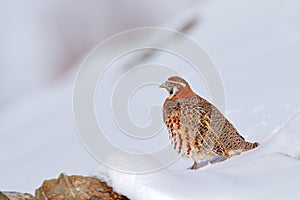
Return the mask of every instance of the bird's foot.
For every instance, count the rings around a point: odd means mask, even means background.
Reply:
[[[195,160],[194,163],[191,168],[191,169],[196,170],[197,168],[197,162]]]
[[[199,163],[195,162],[194,162],[193,166],[189,169],[195,170],[206,166],[211,162],[207,161],[204,161]]]

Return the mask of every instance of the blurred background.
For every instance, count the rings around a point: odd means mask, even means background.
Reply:
[[[56,177],[62,171],[71,174],[88,174],[99,164],[87,152],[81,144],[74,126],[72,108],[72,93],[77,69],[87,54],[99,43],[112,35],[128,29],[150,26],[171,28],[183,32],[201,44],[207,51],[215,63],[223,79],[226,95],[226,114],[246,136],[254,140],[267,138],[266,134],[271,132],[299,108],[300,95],[299,91],[300,79],[299,57],[300,47],[300,3],[295,0],[282,1],[278,0],[249,0],[245,1],[233,0],[224,1],[218,0],[207,1],[155,0],[150,1],[142,0],[137,1],[95,0],[88,1],[78,0],[48,0],[44,1],[30,0],[26,1],[0,0],[0,190],[15,190],[33,193],[34,189],[38,187],[44,179]],[[201,94],[200,88],[197,92]]]
[[[0,5],[1,33],[0,42],[1,44],[0,67],[0,108],[5,105],[10,103],[21,96],[27,95],[35,90],[52,81],[58,79],[68,71],[73,70],[78,62],[97,44],[112,35],[128,29],[146,26],[160,26],[164,24],[172,18],[191,8],[198,1],[160,1],[156,0],[151,2],[145,0],[137,1],[132,1],[126,0],[121,2],[117,1],[94,0],[87,2],[78,0],[52,1],[42,1],[30,0],[25,2],[1,0]]]
[[[72,93],[77,69],[85,57],[96,45],[112,35],[129,29],[147,26],[162,26],[172,19],[191,9],[198,1],[190,1],[184,2],[179,0],[155,1],[142,0],[138,1],[92,0],[93,1],[72,0],[58,1],[60,0],[42,1],[32,0],[26,1],[0,0],[0,9],[0,118],[0,190],[18,190],[32,192],[46,178],[55,177],[58,172],[67,171],[69,173],[88,174],[99,164],[87,152],[79,141],[73,120],[72,105]]]

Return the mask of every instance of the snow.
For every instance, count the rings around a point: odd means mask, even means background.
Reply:
[[[220,163],[207,165],[197,170],[177,169],[174,170],[166,169],[147,174],[134,174],[126,173],[107,168],[100,165],[91,175],[107,181],[119,192],[125,194],[131,199],[139,199],[143,200],[152,199],[270,199],[296,199],[299,195],[300,179],[299,166],[300,168],[299,155],[299,130],[300,114],[299,110],[289,121],[273,133],[274,135],[271,139],[261,144],[258,149],[244,153],[240,156],[233,157],[226,161]],[[119,159],[123,161],[127,159],[120,155]]]
[[[300,195],[300,113],[299,109],[300,95],[299,91],[300,79],[299,59],[300,45],[300,4],[296,1],[267,0],[263,1],[254,0],[242,1],[234,0],[216,1],[205,1],[168,24],[167,27],[176,28],[191,18],[196,18],[199,23],[187,34],[203,45],[217,66],[224,83],[226,96],[226,115],[235,125],[247,140],[260,142],[260,147],[252,151],[246,152],[220,163],[210,164],[195,171],[186,169],[193,163],[188,160],[180,159],[173,164],[155,172],[143,174],[131,174],[113,170],[100,164],[89,154],[81,143],[74,127],[72,108],[72,95],[75,73],[71,72],[59,81],[44,87],[32,95],[24,96],[1,110],[0,121],[1,144],[0,149],[0,189],[34,193],[34,189],[40,186],[43,180],[56,177],[61,172],[72,174],[94,175],[106,180],[118,191],[133,199],[287,199],[297,199]],[[163,53],[152,57],[150,62],[159,62],[172,66],[187,78],[196,92],[209,99],[209,93],[205,87],[205,83],[190,71],[185,70],[186,64],[170,55]],[[127,149],[138,151],[152,151],[169,143],[165,128],[157,137],[145,142],[141,141],[134,147],[135,142],[125,138],[117,141],[117,134],[109,136],[113,142]],[[141,105],[143,98],[157,96],[153,101],[149,100],[148,104],[162,104],[165,93],[149,86],[150,96],[136,94],[138,111],[130,107],[132,118],[143,124],[147,124],[151,119],[141,111],[146,111],[149,107]],[[134,168],[136,164],[122,155],[113,155],[113,159],[121,165]],[[106,129],[118,131],[113,125],[110,116],[105,116],[107,121]],[[149,156],[148,160],[137,165],[160,165]],[[96,105],[98,115],[103,111],[101,105]],[[113,70],[111,77],[122,74]],[[119,65],[126,61],[119,60]]]
[[[300,159],[300,149],[299,142],[300,138],[299,129],[300,115],[300,111],[298,110],[297,110],[296,114],[291,117],[279,130],[275,130],[275,134],[271,140],[266,145],[270,146],[273,150],[272,152],[279,153],[298,159]]]

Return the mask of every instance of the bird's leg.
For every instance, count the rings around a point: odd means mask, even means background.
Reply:
[[[196,170],[197,168],[197,162],[195,160],[194,163],[191,169]]]

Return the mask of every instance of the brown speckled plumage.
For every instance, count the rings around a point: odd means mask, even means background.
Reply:
[[[198,161],[205,160],[210,160],[216,155],[228,158],[233,155],[255,148],[259,145],[257,142],[253,143],[248,142],[239,134],[237,130],[224,116],[218,109],[209,102],[193,92],[187,82],[181,78],[176,76],[172,76],[160,87],[166,88],[169,91],[170,95],[165,101],[163,108],[163,119],[169,131],[170,138],[175,150],[184,157],[193,159],[194,161],[193,169],[195,169]]]

